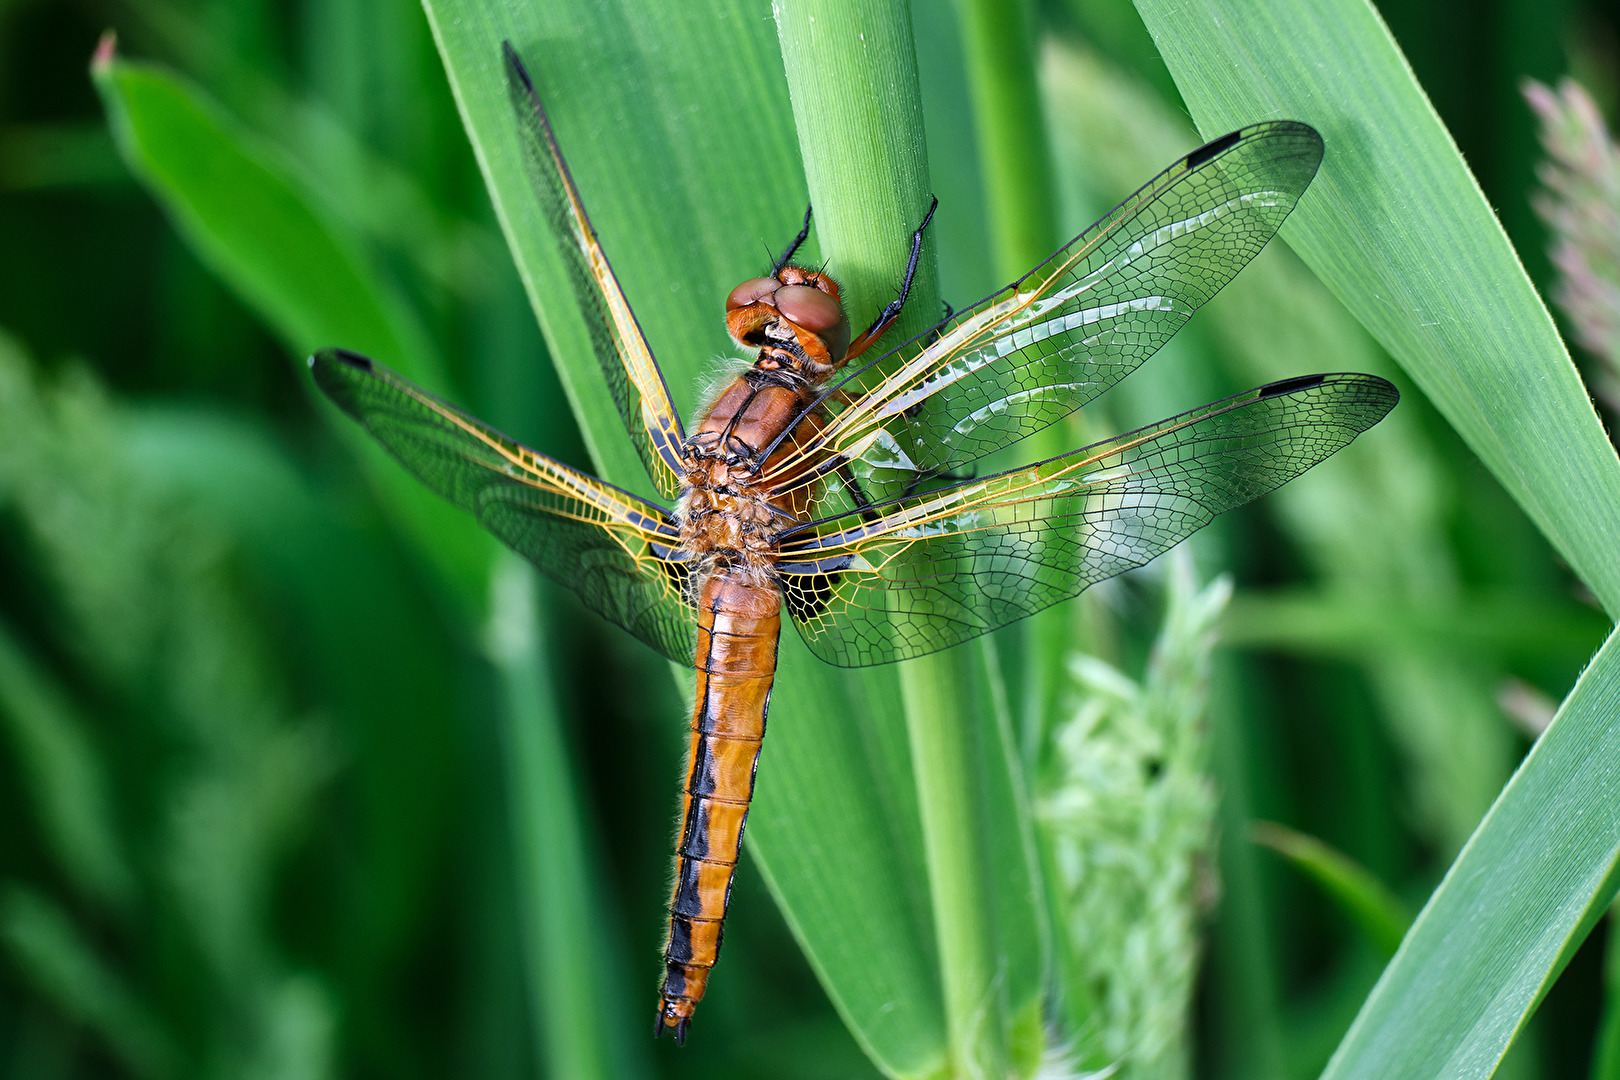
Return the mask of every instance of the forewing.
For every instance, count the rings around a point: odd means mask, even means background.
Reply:
[[[689,569],[674,525],[662,509],[511,440],[424,391],[387,368],[355,353],[331,349],[318,352],[310,361],[317,384],[342,409],[361,423],[391,454],[431,489],[474,514],[482,525],[552,579],[576,592],[586,605],[676,661],[690,665],[694,652],[694,614],[688,598]]]
[[[526,169],[532,186],[555,235],[596,356],[642,462],[660,494],[672,500],[678,492],[683,429],[661,373],[601,247],[532,82],[515,50],[507,43],[505,53],[510,96],[519,127]]]
[[[781,459],[778,474],[793,476],[803,455],[841,454],[879,473],[939,473],[960,468],[1066,417],[1108,389],[1149,357],[1254,256],[1275,233],[1313,178],[1322,156],[1322,139],[1307,124],[1279,121],[1253,125],[1213,141],[1181,159],[1020,280],[845,378],[818,405],[833,418],[801,454]]]
[[[784,541],[778,569],[786,603],[810,649],[825,661],[843,666],[861,666],[915,657],[960,643],[1078,594],[1092,584],[1144,564],[1226,511],[1266,494],[1332,454],[1381,419],[1398,400],[1394,387],[1374,375],[1338,374],[1277,382],[1039,464],[808,525],[803,539]]]

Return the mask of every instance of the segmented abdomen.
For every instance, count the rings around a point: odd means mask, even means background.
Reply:
[[[716,570],[702,586],[698,607],[696,700],[691,727],[685,798],[665,959],[666,971],[659,1007],[659,1027],[673,1028],[681,1040],[717,956],[765,723],[769,695],[775,672],[780,624],[780,596],[774,587],[759,588],[724,568]]]

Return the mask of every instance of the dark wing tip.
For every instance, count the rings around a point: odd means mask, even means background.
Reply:
[[[1317,374],[1313,375],[1298,376],[1270,383],[1261,387],[1258,396],[1264,398],[1286,394],[1320,385],[1328,376]]]
[[[1324,386],[1335,388],[1353,396],[1356,404],[1376,410],[1377,414],[1362,430],[1369,428],[1399,404],[1400,395],[1398,389],[1387,380],[1375,375],[1360,373],[1338,373],[1300,376],[1274,382],[1258,388],[1256,399],[1272,398]]]
[[[339,362],[368,374],[373,374],[375,370],[375,364],[370,358],[358,353],[342,348],[322,350],[322,354],[329,354],[334,361]]]
[[[377,367],[369,357],[347,350],[338,348],[327,348],[319,351],[310,357],[310,365],[315,383],[332,401],[350,415],[358,416],[355,392],[355,374],[374,377]]]
[[[1207,163],[1224,152],[1243,142],[1258,138],[1286,136],[1309,141],[1313,145],[1316,164],[1319,166],[1324,150],[1324,143],[1319,133],[1311,126],[1303,122],[1291,120],[1276,120],[1248,126],[1221,136],[1190,152],[1185,159],[1185,167],[1190,171]]]
[[[1237,143],[1243,138],[1243,131],[1234,131],[1210,141],[1202,146],[1189,153],[1186,158],[1186,166],[1189,170],[1194,169],[1203,164]]]
[[[502,45],[503,57],[508,68],[509,74],[517,79],[528,93],[535,93],[533,82],[520,56],[510,40],[503,40]]]

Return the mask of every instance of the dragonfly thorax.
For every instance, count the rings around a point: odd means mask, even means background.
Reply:
[[[822,425],[818,412],[806,410],[814,399],[814,389],[786,372],[756,366],[727,384],[704,414],[683,447],[683,492],[676,506],[684,549],[706,562],[748,567],[767,579],[778,535],[802,518],[802,495],[778,496],[776,491],[793,486],[772,475],[772,463],[797,450],[800,443],[817,433]]]
[[[767,581],[777,536],[781,527],[778,513],[757,490],[744,486],[690,487],[680,500],[679,514],[683,548],[698,557],[704,576],[719,566],[733,567],[759,577],[761,583]]]

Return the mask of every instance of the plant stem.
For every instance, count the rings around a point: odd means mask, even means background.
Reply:
[[[983,847],[974,762],[980,755],[974,721],[967,704],[974,699],[966,672],[947,655],[936,655],[905,662],[900,670],[927,855],[951,1051],[957,1077],[1003,1077],[1006,1059],[1005,1010],[998,988],[990,899],[983,884],[987,856]]]
[[[1057,216],[1053,171],[1049,156],[1027,5],[1023,0],[963,0],[958,6],[961,16],[961,32],[974,108],[974,118],[998,280],[1014,280],[1049,255],[1057,244]]]
[[[909,239],[930,204],[920,95],[907,5],[899,0],[859,0],[841,5],[815,0],[783,0],[777,8],[778,28],[820,248],[842,290],[857,333],[893,295],[908,254]],[[906,309],[884,343],[902,342],[934,321],[939,312],[934,244],[926,242]]]
[[[516,557],[503,552],[495,561],[492,576],[488,650],[500,676],[502,696],[500,713],[519,911],[519,933],[532,1028],[542,1076],[587,1080],[645,1073],[631,1053],[612,1051],[626,1025],[602,1013],[608,997],[604,981],[611,958],[599,946],[600,907],[583,838],[584,823],[545,663],[536,598],[536,574]]]
[[[907,257],[909,237],[928,205],[927,169],[919,87],[908,6],[899,0],[857,0],[851,3],[785,0],[776,6],[779,33],[821,251],[841,286],[857,333],[891,296]],[[1007,1075],[1005,1018],[999,995],[992,904],[985,881],[988,861],[982,838],[977,737],[967,653],[958,652],[908,661],[899,668],[923,827],[953,1076],[1000,1077]],[[907,308],[887,339],[900,342],[925,327],[939,312],[933,244],[926,241]]]

